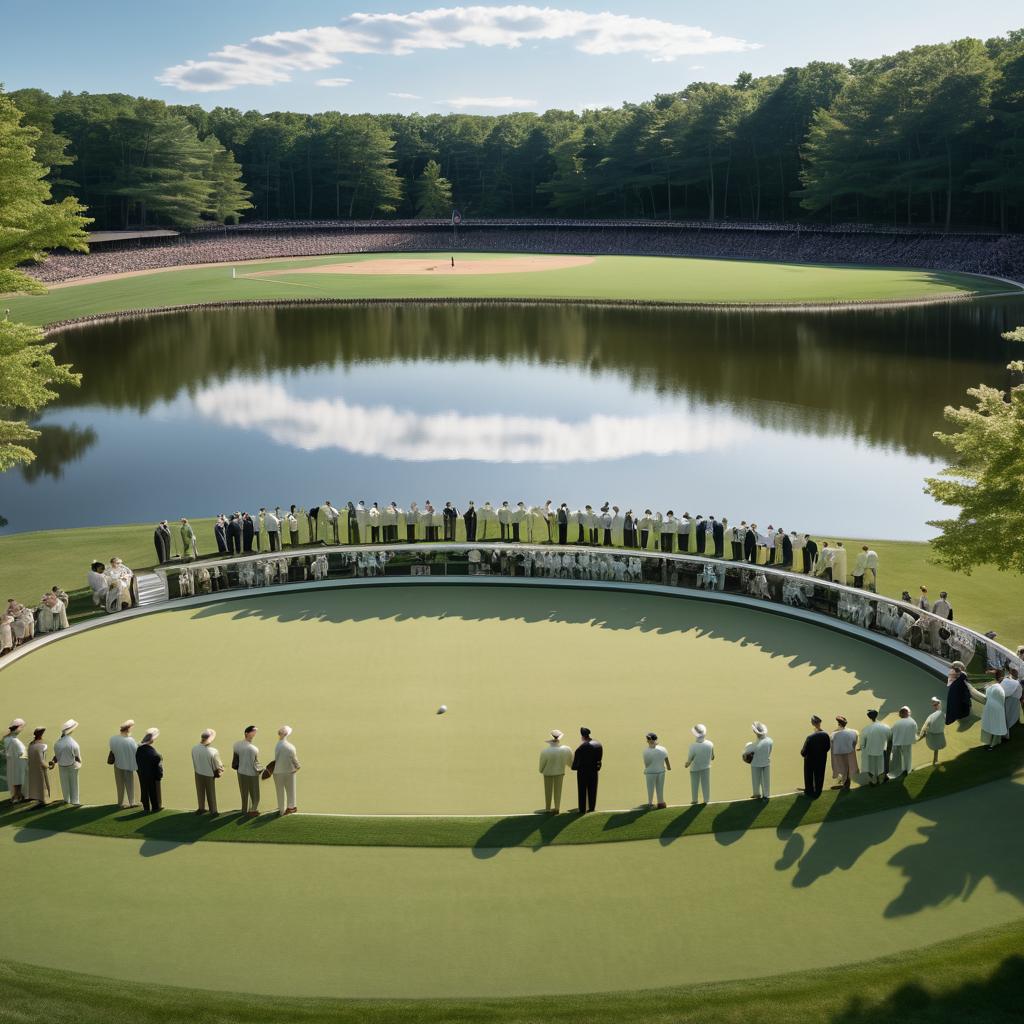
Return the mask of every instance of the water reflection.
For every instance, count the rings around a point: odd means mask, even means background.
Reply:
[[[790,526],[889,536],[923,536],[935,509],[921,491],[921,478],[934,469],[944,404],[960,404],[969,385],[1008,382],[1005,364],[1013,351],[998,335],[1024,319],[1024,302],[1001,300],[941,307],[799,315],[557,307],[416,306],[203,311],[71,330],[60,337],[56,357],[81,369],[85,379],[42,416],[35,466],[0,477],[0,508],[15,530],[204,514],[227,508],[321,501],[327,485],[333,497],[565,500],[579,504],[606,499],[785,522]]]

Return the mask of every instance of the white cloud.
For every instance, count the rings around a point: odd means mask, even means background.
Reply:
[[[388,95],[395,98],[406,100],[417,100],[422,99],[421,95],[404,92],[390,92]]]
[[[519,110],[535,108],[538,104],[536,100],[506,96],[498,96],[494,97],[461,97],[435,102],[439,105],[445,105],[459,110],[475,108]]]
[[[316,85],[322,87],[343,87],[349,85],[353,80],[349,78],[339,77],[333,78],[324,78],[316,80]]]
[[[690,65],[688,69],[692,71],[704,70],[705,65]]]
[[[225,426],[258,431],[280,444],[307,451],[337,449],[361,455],[408,461],[439,461],[466,460],[513,463],[534,462],[561,463],[723,450],[754,440],[757,428],[711,412],[665,413],[636,416],[596,415],[577,421],[512,414],[467,415],[454,410],[426,413],[389,407],[349,404],[342,398],[309,399],[293,396],[278,384],[235,381],[201,390],[193,398],[194,407],[204,418]]]
[[[166,68],[157,79],[165,85],[192,92],[220,91],[242,85],[268,85],[290,80],[294,72],[321,70],[339,65],[346,54],[387,54],[401,57],[422,50],[445,50],[470,46],[517,48],[528,42],[567,41],[578,51],[592,55],[637,54],[653,61],[672,61],[683,56],[752,50],[760,45],[733,37],[716,35],[703,28],[650,18],[524,5],[444,7],[406,13],[355,13],[344,18],[339,25],[277,32],[223,47],[204,60],[191,60]]]

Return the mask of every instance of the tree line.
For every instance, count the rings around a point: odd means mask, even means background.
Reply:
[[[1024,29],[985,41],[969,38],[847,64],[815,62],[761,78],[742,73],[733,84],[699,82],[645,102],[580,112],[561,110],[492,116],[263,112],[175,105],[127,96],[17,91],[9,95],[40,134],[36,153],[57,199],[73,195],[86,205],[98,228],[157,223],[188,227],[204,221],[446,216],[454,204],[470,217],[571,217],[846,222],[1010,230],[1024,228]]]

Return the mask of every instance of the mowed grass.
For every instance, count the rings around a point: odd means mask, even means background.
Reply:
[[[295,269],[366,260],[425,258],[429,253],[379,254],[375,253],[295,259],[236,265],[238,277],[231,277],[231,265],[166,270],[113,280],[64,286],[39,296],[12,296],[3,300],[13,319],[40,325],[94,314],[207,302],[321,299],[348,300],[460,299],[509,300],[554,299],[663,303],[830,304],[997,294],[1015,290],[1013,286],[993,278],[915,269],[789,264],[662,257],[598,256],[588,265],[550,271],[452,276],[289,273]],[[509,254],[457,253],[457,260],[490,260]],[[246,276],[276,272],[274,276]]]
[[[33,601],[56,583],[72,593],[72,617],[79,617],[94,611],[83,586],[90,561],[97,559],[107,562],[115,553],[136,570],[154,564],[153,525],[121,525],[0,535],[0,597],[16,596],[20,601]],[[932,603],[943,589],[948,592],[956,620],[982,632],[996,630],[1000,642],[1012,649],[1024,640],[1024,604],[1013,599],[1014,579],[990,566],[980,567],[967,577],[933,563],[929,544],[921,542],[845,538],[844,543],[849,553],[848,568],[852,569],[856,553],[865,542],[880,554],[879,593],[898,599],[905,588],[916,599],[920,585],[927,585]],[[191,519],[201,554],[208,555],[215,551],[212,517]],[[300,539],[308,541],[305,520],[300,523]],[[459,541],[465,538],[462,518],[457,521]],[[172,535],[177,542],[177,529],[172,523]]]

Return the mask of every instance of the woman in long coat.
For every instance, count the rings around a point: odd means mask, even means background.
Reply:
[[[12,803],[20,803],[25,799],[23,789],[26,779],[27,772],[26,749],[18,734],[25,725],[24,719],[16,718],[10,724],[8,734],[3,737],[3,752],[5,760],[7,788],[10,793]]]
[[[41,805],[46,803],[50,795],[50,789],[47,762],[45,755],[48,748],[42,737],[45,732],[45,728],[39,728],[34,731],[34,738],[27,748],[28,764],[27,790],[26,799],[36,801]]]
[[[1002,674],[997,674],[997,680],[989,684],[984,693],[970,686],[970,693],[974,700],[984,703],[981,724],[981,742],[991,748],[997,747],[1008,733],[1005,710],[1005,692],[999,680]]]
[[[950,725],[969,716],[971,712],[971,695],[964,664],[959,661],[951,663],[947,678],[947,690],[945,724]]]
[[[933,752],[933,766],[938,763],[939,751],[946,747],[944,714],[942,708],[942,702],[936,697],[931,698],[932,710],[921,727],[918,738],[925,740],[927,748]]]

